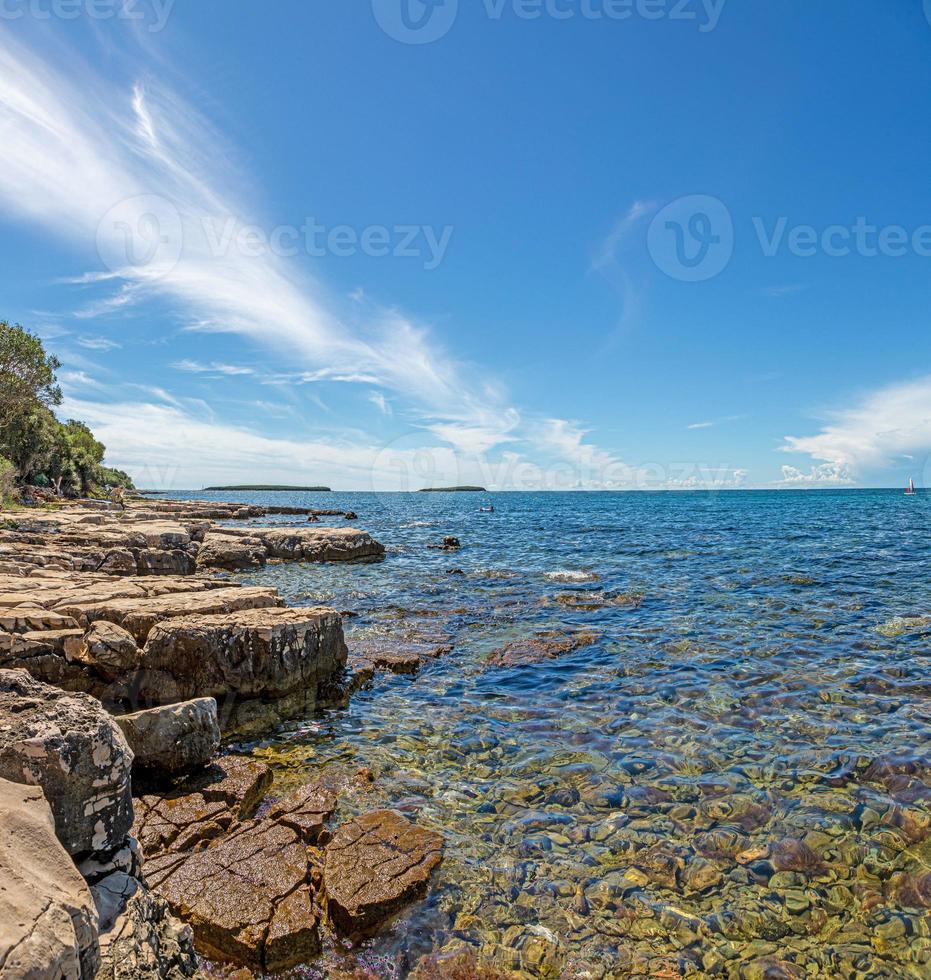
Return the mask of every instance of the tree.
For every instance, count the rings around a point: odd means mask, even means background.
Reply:
[[[37,405],[48,407],[60,404],[62,396],[55,377],[55,372],[61,364],[54,355],[47,354],[40,339],[18,325],[11,325],[6,321],[0,321],[0,431],[7,426],[17,415]]]
[[[80,421],[69,420],[63,428],[70,451],[70,458],[79,479],[81,494],[86,496],[92,486],[98,483],[100,468],[105,452],[105,446],[95,439],[87,425]]]
[[[0,450],[15,466],[22,480],[32,483],[39,474],[46,473],[53,456],[63,451],[67,454],[70,450],[61,425],[49,409],[40,404],[30,408],[25,408],[12,418],[3,429],[0,441]]]

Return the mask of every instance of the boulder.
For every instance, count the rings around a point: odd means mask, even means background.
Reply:
[[[157,777],[170,777],[202,768],[214,758],[219,747],[221,736],[217,716],[217,704],[214,698],[201,698],[191,701],[149,709],[115,718],[134,754],[134,767],[147,774]]]
[[[221,723],[225,729],[229,723],[227,707],[232,703],[260,699],[267,702],[295,695],[302,709],[311,710],[318,701],[318,691],[344,667],[347,654],[340,615],[332,610],[316,608],[298,609],[276,607],[245,610],[231,614],[186,616],[160,622],[149,632],[140,676],[136,680],[135,694],[140,704],[155,704],[201,697],[215,697],[222,706]]]
[[[113,680],[137,668],[141,660],[142,655],[133,636],[126,630],[115,624],[102,619],[93,623],[83,638],[83,643],[76,659],[86,666],[92,667],[99,676],[105,680]]]
[[[34,680],[26,671],[0,670],[0,777],[15,782],[41,786],[51,807],[59,840],[72,856],[120,848],[133,820],[130,779],[133,755],[120,729],[95,699],[83,694],[69,694]]]
[[[439,834],[416,826],[395,811],[375,811],[358,817],[339,828],[325,850],[324,879],[327,912],[335,927],[343,933],[349,935],[372,929],[425,890],[431,873],[442,859],[442,838]]]
[[[97,917],[90,890],[56,837],[52,813],[39,787],[19,785],[0,779],[0,979],[5,980],[93,980],[99,964]]]
[[[293,528],[275,529],[255,528],[255,535],[264,543],[270,557],[285,560],[316,562],[335,562],[346,561],[369,562],[384,560],[385,548],[366,532],[350,528],[322,528]]]
[[[206,535],[197,555],[196,563],[199,568],[216,568],[230,570],[242,569],[261,566],[266,563],[267,551],[262,542],[255,538],[211,532]]]

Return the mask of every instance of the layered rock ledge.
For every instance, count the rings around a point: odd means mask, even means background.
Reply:
[[[288,610],[275,589],[242,586],[227,579],[210,578],[210,570],[253,567],[269,561],[368,562],[384,558],[384,547],[365,532],[348,527],[253,525],[245,528],[215,522],[267,519],[273,509],[194,502],[148,501],[133,504],[124,512],[102,503],[88,501],[51,510],[0,514],[0,668],[24,669],[37,679],[69,691],[91,694],[115,712],[127,712],[202,697],[218,699],[220,724],[227,730],[254,730],[314,708],[347,662],[339,615],[327,609]],[[278,508],[273,516],[317,517],[319,512],[298,508]]]
[[[282,971],[313,959],[327,930],[346,937],[373,930],[423,891],[442,854],[442,838],[390,810],[361,815],[338,825],[339,792],[318,780],[287,796],[275,797],[270,768],[246,757],[217,758],[222,732],[257,732],[279,719],[309,713],[332,696],[345,697],[347,653],[340,614],[327,608],[287,608],[275,589],[242,586],[211,571],[258,567],[270,561],[377,561],[384,557],[384,547],[355,528],[250,524],[247,528],[215,523],[282,517],[356,519],[349,514],[162,501],[133,503],[126,512],[89,501],[52,510],[0,514],[0,980],[183,980],[199,977],[196,953],[259,972]],[[409,672],[443,648],[391,652],[372,648],[358,667]]]

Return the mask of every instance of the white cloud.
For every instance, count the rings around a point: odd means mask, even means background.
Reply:
[[[813,466],[808,472],[804,472],[795,467],[783,465],[782,470],[783,479],[779,481],[779,485],[801,487],[830,486],[851,486],[854,482],[847,467],[843,465],[826,463],[818,466]]]
[[[904,455],[924,456],[931,452],[931,375],[918,379],[889,385],[864,395],[851,407],[830,413],[820,432],[810,436],[787,436],[781,448],[783,452],[807,455],[823,464],[813,470],[815,478],[833,482],[852,481],[861,477],[864,473],[891,465]],[[794,481],[799,470],[787,466]]]
[[[694,423],[687,426],[687,429],[692,430],[698,430],[705,429],[713,427],[715,423],[708,421],[706,422]]]
[[[383,415],[389,416],[393,414],[391,406],[382,392],[369,392],[369,401],[376,406]]]
[[[99,351],[106,351],[121,348],[120,344],[108,338],[99,336],[80,336],[76,339],[76,343],[80,346],[87,349]]]
[[[269,253],[255,258],[236,248],[218,251],[211,232],[233,219],[238,226],[262,221],[236,169],[236,152],[213,126],[164,82],[168,70],[144,77],[145,51],[135,51],[107,62],[111,70],[124,63],[132,65],[132,79],[104,78],[86,62],[68,53],[45,59],[0,27],[0,134],[0,202],[8,219],[17,218],[85,248],[91,269],[69,280],[83,291],[78,317],[126,316],[134,307],[158,299],[191,331],[236,334],[288,364],[288,371],[256,377],[264,383],[283,387],[321,382],[377,386],[415,426],[448,444],[448,458],[469,457],[462,465],[475,466],[480,456],[514,443],[593,471],[616,460],[583,440],[586,432],[571,422],[535,417],[510,404],[494,383],[451,358],[424,326],[398,310],[377,308],[357,289],[345,310],[299,263]],[[135,431],[163,423],[175,431],[153,435],[139,445],[169,457],[177,451],[178,419],[168,411],[186,412],[194,403],[153,387],[159,406],[148,405],[132,424]],[[184,371],[232,376],[255,372],[226,362],[182,359],[175,366]],[[111,434],[112,451],[140,457],[121,422],[100,415]],[[278,441],[251,434],[241,443],[261,452]],[[230,431],[213,424],[221,445],[234,449]],[[631,211],[626,222],[636,223],[649,206],[638,204]],[[617,248],[627,226],[623,222],[605,248]],[[192,467],[203,458],[205,470],[215,453],[189,455]],[[184,433],[205,434],[200,424],[188,421]],[[351,459],[372,449],[361,445],[358,451],[340,447]],[[102,351],[101,341],[91,338],[81,346]],[[151,244],[150,263],[139,261]]]
[[[217,362],[203,363],[188,359],[184,359],[172,365],[175,369],[190,373],[203,373],[218,374],[228,376],[236,376],[251,375],[255,373],[253,369],[245,366],[233,365]]]

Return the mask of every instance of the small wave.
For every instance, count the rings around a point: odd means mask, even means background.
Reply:
[[[399,526],[403,529],[426,527],[431,527],[440,526],[440,522],[436,521],[416,521],[414,522],[406,523]]]
[[[600,577],[597,573],[580,571],[564,570],[558,570],[545,573],[544,577],[551,581],[563,583],[571,583],[594,582],[599,581]]]

